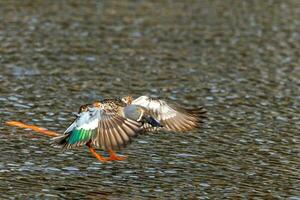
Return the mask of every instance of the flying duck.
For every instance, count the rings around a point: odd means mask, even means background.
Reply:
[[[53,138],[50,142],[56,146],[60,146],[65,149],[81,146],[87,146],[92,154],[100,161],[103,162],[114,160],[124,160],[125,156],[118,156],[114,151],[122,149],[131,142],[132,138],[140,134],[148,132],[167,131],[182,132],[186,132],[196,128],[200,128],[206,111],[201,107],[193,109],[189,109],[169,103],[163,100],[151,98],[146,96],[142,96],[134,100],[131,96],[127,96],[120,99],[108,99],[81,106],[75,120],[73,122],[62,135]],[[107,158],[97,154],[94,148],[100,149],[108,151],[110,156]]]

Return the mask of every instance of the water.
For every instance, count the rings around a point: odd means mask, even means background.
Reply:
[[[4,199],[14,198],[51,199],[83,199],[239,199],[300,199],[300,138],[299,134],[300,126],[300,69],[299,65],[300,35],[300,5],[298,1],[138,1],[92,1],[86,2],[72,1],[54,2],[30,1],[0,2],[0,118],[2,125],[0,129],[0,197]],[[121,153],[129,156],[126,161],[101,164],[85,148],[64,152],[49,146],[47,137],[25,130],[4,126],[6,120],[17,120],[42,126],[54,131],[63,132],[69,124],[80,105],[98,99],[115,97],[129,94],[158,96],[190,107],[204,105],[208,111],[208,119],[203,129],[184,134],[163,132],[139,137]]]

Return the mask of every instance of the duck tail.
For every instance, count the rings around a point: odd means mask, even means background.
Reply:
[[[145,119],[145,121],[154,127],[164,127],[158,122],[160,121],[158,121],[154,118],[151,116],[146,116]]]

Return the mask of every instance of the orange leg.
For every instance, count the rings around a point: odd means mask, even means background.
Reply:
[[[126,159],[128,157],[124,156],[118,156],[113,150],[109,149],[108,151],[110,155],[110,157],[106,160],[111,161],[121,161]]]
[[[52,137],[59,136],[59,134],[55,132],[46,130],[40,127],[33,125],[29,125],[16,121],[10,121],[6,122],[7,125],[20,127],[21,128],[27,128],[39,133],[41,133],[48,136]]]
[[[104,163],[108,161],[108,158],[102,157],[101,155],[97,154],[97,153],[93,147],[88,143],[86,144],[90,151],[96,159],[100,160],[99,161]]]

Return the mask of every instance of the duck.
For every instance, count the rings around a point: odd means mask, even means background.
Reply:
[[[161,99],[157,99],[146,96],[141,96],[135,99],[131,96],[125,96],[121,98],[107,99],[80,106],[79,110],[74,120],[66,130],[63,135],[60,135],[51,139],[51,144],[60,147],[64,150],[81,146],[87,146],[92,154],[101,162],[126,160],[127,156],[119,156],[114,152],[124,149],[136,136],[150,132],[168,131],[175,132],[187,132],[196,129],[201,128],[206,111],[203,107],[193,108],[194,109],[185,108]],[[104,157],[97,153],[95,149],[101,149],[109,152],[109,157]]]

